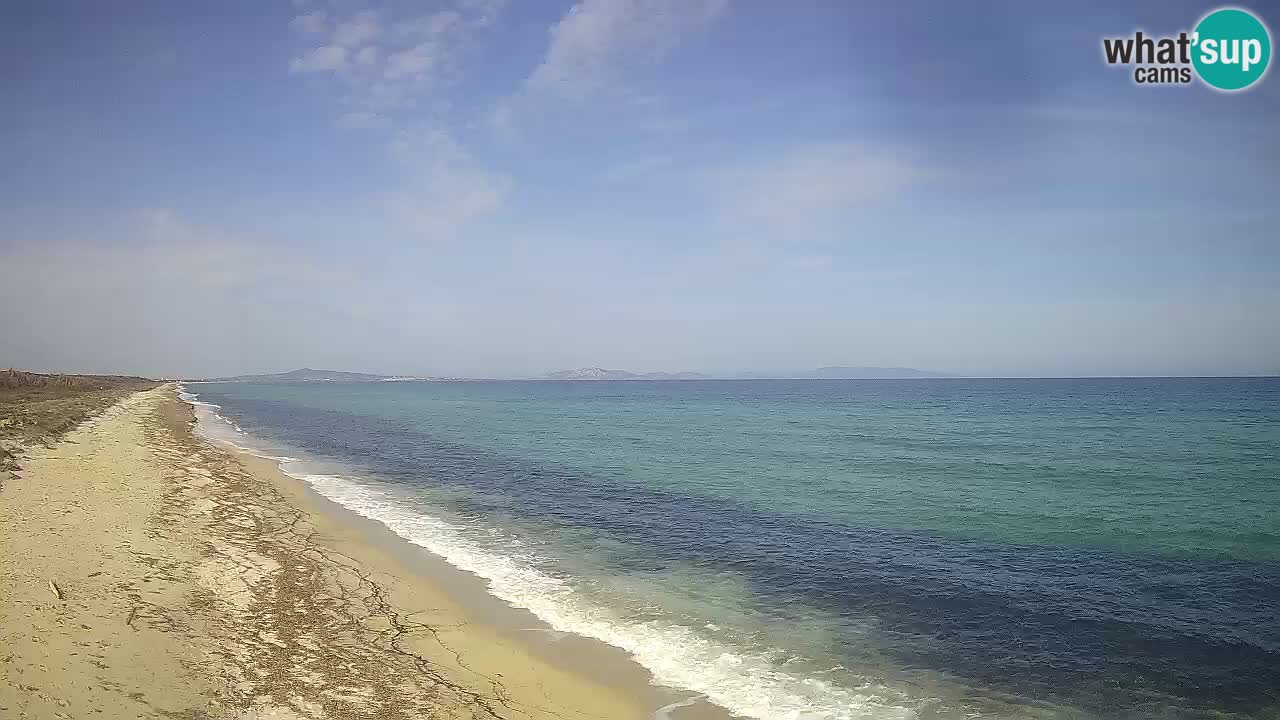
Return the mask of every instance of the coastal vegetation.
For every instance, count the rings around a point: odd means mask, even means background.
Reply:
[[[58,438],[84,420],[102,411],[121,398],[133,392],[157,386],[157,381],[139,377],[102,375],[47,374],[8,369],[0,371],[0,483],[10,471],[17,469],[22,448],[38,443],[47,443]]]

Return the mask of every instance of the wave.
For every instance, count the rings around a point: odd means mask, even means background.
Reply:
[[[267,454],[260,448],[254,447],[248,434],[234,421],[217,412],[223,408],[219,405],[199,400],[198,396],[186,390],[185,383],[178,385],[178,395],[181,400],[191,405],[197,421],[197,432],[205,438],[227,445],[239,451],[279,462],[291,462],[298,459],[288,456]]]
[[[239,450],[277,461],[283,473],[307,483],[319,494],[370,520],[376,520],[409,542],[486,581],[488,592],[513,606],[529,610],[555,630],[592,638],[622,649],[651,673],[656,684],[698,693],[737,715],[764,720],[807,720],[904,719],[916,717],[914,711],[897,703],[899,692],[873,683],[855,689],[838,686],[819,678],[797,676],[779,668],[764,655],[707,638],[691,628],[658,620],[635,622],[619,618],[573,589],[566,581],[539,570],[540,558],[514,549],[521,545],[515,538],[504,538],[507,542],[477,541],[463,526],[435,516],[379,484],[342,475],[309,473],[296,458],[266,454],[252,447],[253,441],[233,422],[216,412],[218,406],[203,402],[180,386],[180,398],[194,405],[202,434]],[[664,714],[677,708],[678,704],[661,709]]]

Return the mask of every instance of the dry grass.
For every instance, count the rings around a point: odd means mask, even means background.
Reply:
[[[51,442],[86,419],[100,412],[125,395],[157,386],[158,382],[139,377],[82,375],[43,374],[10,369],[0,371],[0,483],[8,472],[16,469],[22,448],[37,443]]]

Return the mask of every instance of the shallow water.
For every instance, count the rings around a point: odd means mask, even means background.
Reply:
[[[1280,703],[1280,382],[1274,379],[1103,379],[1079,380],[778,381],[191,384],[185,389],[216,405],[205,426],[261,453],[293,458],[283,466],[322,493],[490,581],[491,591],[562,629],[596,637],[628,650],[663,683],[695,690],[738,713],[760,718],[951,717],[1197,717],[1210,710],[1257,717]]]

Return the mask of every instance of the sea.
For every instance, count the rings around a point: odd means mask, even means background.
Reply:
[[[625,650],[660,684],[706,698],[739,716],[764,720],[850,720],[856,718],[1280,718],[1280,378],[1158,378],[1154,379],[1035,379],[189,383],[182,386],[206,434],[279,461],[283,470],[319,493],[485,581],[491,594],[536,615],[556,630],[588,636]]]

